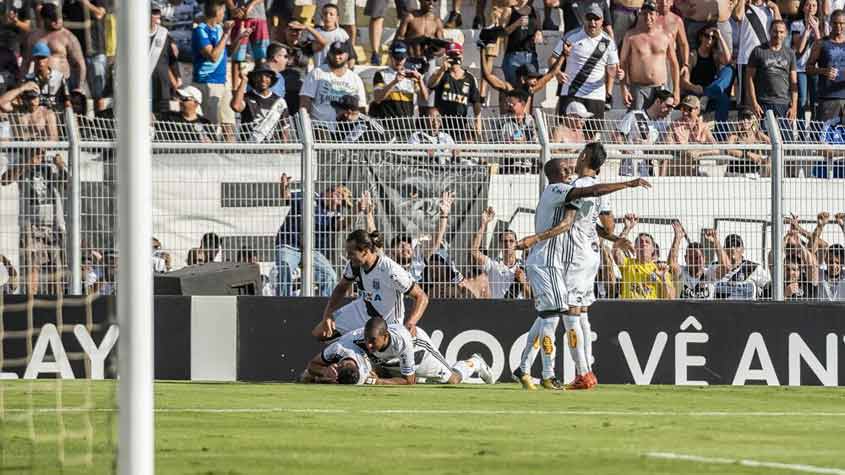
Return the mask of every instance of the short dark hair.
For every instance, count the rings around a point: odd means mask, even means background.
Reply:
[[[831,22],[833,18],[839,16],[845,16],[845,10],[841,9],[836,9],[838,10],[833,11],[830,18],[831,18]]]
[[[222,240],[217,234],[213,232],[209,232],[204,234],[201,240],[201,247],[204,249],[219,249],[222,245]]]
[[[670,91],[663,89],[659,89],[655,94],[655,102],[657,101],[666,102],[669,98],[673,98],[674,94]]]
[[[41,18],[51,23],[57,21],[62,18],[61,12],[55,4],[51,3],[44,3],[41,8],[39,14]]]
[[[845,250],[845,246],[838,244],[834,244],[828,247],[828,262],[834,257],[838,258],[840,264],[845,264]]]
[[[687,247],[687,250],[702,250],[702,252],[704,248],[703,245],[699,242],[690,242]]]
[[[271,42],[267,48],[267,59],[272,58],[279,54],[280,51],[289,49],[281,43],[277,42]]]
[[[586,145],[582,153],[586,153],[589,159],[590,168],[598,172],[607,158],[607,154],[603,145],[599,142],[591,142]]]
[[[526,90],[522,88],[516,88],[506,92],[507,97],[511,97],[519,100],[523,102],[527,103],[530,97],[530,93]]]
[[[499,234],[498,239],[501,241],[508,234],[509,234],[513,235],[514,239],[519,240],[515,231],[511,229],[506,229],[500,233]]]
[[[364,331],[365,337],[370,336],[378,336],[382,335],[386,333],[388,328],[387,324],[383,317],[379,316],[374,316],[369,319],[365,324]]]
[[[787,30],[789,29],[787,26],[786,22],[782,19],[777,19],[773,20],[770,27],[770,32],[776,25],[780,24],[784,26]]]
[[[353,385],[358,383],[359,379],[358,369],[347,366],[342,366],[338,372],[337,380],[338,384],[351,384]]]
[[[242,246],[238,251],[236,257],[236,262],[248,262],[257,255],[254,249],[250,249],[246,246]]]
[[[381,235],[377,230],[369,233],[365,230],[359,229],[354,231],[347,236],[346,242],[351,242],[355,244],[355,248],[359,251],[367,250],[374,252],[378,249],[383,247],[383,239]]]
[[[225,7],[225,0],[207,0],[205,4],[204,13],[206,17],[210,17],[216,14],[217,10],[222,7]]]
[[[390,246],[391,248],[395,248],[398,244],[405,242],[409,243],[407,244],[413,245],[413,239],[408,235],[401,234],[403,235],[398,235],[393,238],[390,242]]]
[[[337,12],[339,13],[339,9],[337,5],[330,3],[326,3],[321,9],[322,11],[326,11],[328,9],[333,9]]]

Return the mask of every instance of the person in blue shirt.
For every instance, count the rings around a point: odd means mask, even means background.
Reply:
[[[337,283],[337,273],[326,255],[333,246],[335,234],[346,226],[342,215],[343,208],[352,208],[351,192],[346,187],[338,185],[328,188],[315,197],[314,228],[314,277],[321,296],[329,296]],[[290,192],[290,177],[283,174],[280,182],[282,199],[290,204],[290,209],[276,236],[276,263],[277,269],[276,296],[294,296],[294,272],[299,273],[302,255],[301,250],[303,206],[303,196],[301,191]]]
[[[815,178],[845,178],[845,159],[841,156],[831,156],[828,160],[820,161],[815,163],[812,168],[811,176]],[[845,109],[840,111],[840,115],[825,122],[822,133],[822,142],[826,144],[837,145],[841,145],[845,144]]]

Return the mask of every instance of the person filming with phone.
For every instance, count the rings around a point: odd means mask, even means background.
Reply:
[[[375,73],[373,80],[373,103],[370,116],[381,118],[406,117],[413,117],[418,94],[423,101],[427,101],[429,93],[421,74],[407,63],[409,48],[407,44],[401,41],[394,41],[390,48],[390,58],[388,68]]]
[[[463,53],[463,48],[460,44],[453,42],[446,47],[446,59],[429,80],[428,85],[435,93],[435,107],[443,117],[444,126],[448,133],[459,141],[470,141],[473,135],[472,128],[468,119],[469,105],[472,104],[475,118],[475,130],[480,132],[481,96],[476,78],[462,67]]]

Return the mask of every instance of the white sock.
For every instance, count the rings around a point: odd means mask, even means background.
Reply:
[[[461,376],[461,382],[465,381],[469,378],[475,373],[477,367],[477,363],[472,357],[471,359],[458,362],[451,368]]]
[[[526,338],[526,344],[523,350],[519,368],[525,374],[529,374],[539,349],[540,343],[540,336],[543,323],[543,319],[537,316],[531,327]]]
[[[584,351],[584,339],[581,326],[579,321],[581,317],[577,316],[564,315],[563,320],[567,332],[566,339],[567,343],[572,359],[575,364],[576,374],[581,375],[585,374],[587,370],[587,366]]]
[[[544,318],[542,323],[541,342],[542,354],[541,352],[542,370],[542,379],[549,379],[555,377],[555,361],[556,353],[555,336],[560,317],[550,317]]]
[[[586,364],[588,372],[592,372],[592,365],[594,361],[592,350],[592,334],[590,322],[589,323],[588,313],[585,312],[580,315],[579,319],[580,327],[581,327],[584,339],[584,351]]]

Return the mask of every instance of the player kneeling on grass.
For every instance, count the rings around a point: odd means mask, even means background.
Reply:
[[[519,367],[513,371],[514,377],[520,381],[525,389],[536,389],[530,374],[530,368],[540,346],[539,342],[542,337],[543,388],[552,389],[562,389],[562,385],[557,381],[554,370],[555,346],[555,332],[561,317],[565,317],[565,323],[575,331],[582,330],[571,325],[574,311],[570,311],[570,306],[578,303],[578,294],[583,288],[573,289],[572,279],[566,276],[571,265],[574,251],[561,234],[570,230],[577,219],[595,220],[600,210],[595,202],[586,199],[606,195],[626,188],[651,187],[647,181],[639,179],[619,183],[599,184],[590,181],[577,186],[566,182],[568,176],[567,165],[563,160],[555,159],[544,164],[544,171],[549,183],[543,192],[536,209],[535,220],[535,236],[530,236],[518,242],[517,249],[523,250],[533,246],[526,262],[526,268],[538,315],[529,331],[527,342]],[[589,168],[596,172],[607,156],[601,143],[592,143],[587,145],[579,157],[577,165],[582,172]],[[569,341],[571,346],[584,341],[581,337]],[[576,301],[569,300],[571,291]],[[582,296],[581,302],[586,303]]]
[[[323,318],[312,331],[312,335],[322,340],[329,340],[363,326],[373,317],[381,317],[390,325],[405,325],[411,335],[416,333],[416,325],[422,316],[428,304],[428,296],[416,283],[408,271],[378,250],[383,247],[382,238],[378,232],[369,233],[361,228],[349,234],[346,241],[346,254],[349,261],[344,271],[342,278],[333,291],[323,314]],[[341,308],[340,305],[354,283],[358,298]],[[408,317],[404,319],[405,311],[403,298],[406,294],[414,301]]]
[[[417,327],[417,334],[413,340],[414,346],[414,361],[416,365],[416,378],[424,378],[428,383],[457,384],[467,382],[470,377],[476,375],[487,384],[494,384],[495,382],[489,366],[480,355],[474,354],[468,359],[451,364],[446,359],[434,346],[428,334],[421,328]],[[398,373],[399,363],[396,359],[380,364],[376,364],[374,369],[377,374],[394,375]]]

